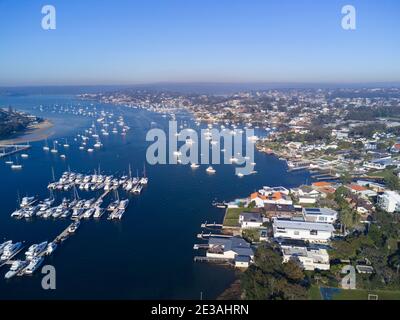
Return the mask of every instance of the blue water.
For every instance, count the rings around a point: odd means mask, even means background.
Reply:
[[[234,166],[228,165],[213,166],[218,171],[214,176],[207,175],[203,165],[194,172],[189,166],[175,165],[158,165],[145,167],[150,183],[140,196],[131,196],[131,203],[122,220],[117,222],[110,222],[103,217],[100,221],[89,220],[83,222],[77,233],[64,242],[46,262],[56,268],[57,290],[46,291],[41,288],[42,275],[38,271],[32,277],[17,277],[5,282],[3,276],[7,269],[0,268],[0,299],[198,299],[202,291],[204,299],[214,299],[235,279],[235,271],[224,267],[193,262],[193,244],[199,242],[195,235],[200,232],[200,224],[205,221],[222,221],[224,211],[211,206],[213,199],[228,200],[245,196],[265,185],[293,187],[310,180],[308,173],[302,172],[287,173],[283,162],[272,156],[256,153],[257,174],[239,179],[234,173]],[[25,241],[29,244],[52,239],[68,225],[69,221],[34,219],[30,221],[12,219],[9,214],[16,208],[17,195],[34,195],[44,198],[48,196],[47,185],[52,178],[51,170],[53,166],[57,178],[70,167],[73,171],[87,173],[101,166],[101,170],[106,173],[127,173],[130,163],[135,174],[137,168],[142,173],[146,149],[149,143],[145,141],[145,136],[153,121],[160,127],[166,127],[168,120],[148,111],[96,104],[97,108],[112,109],[117,114],[123,114],[127,123],[131,128],[126,137],[111,135],[102,139],[104,147],[92,154],[80,150],[73,138],[92,124],[93,119],[75,115],[44,112],[38,110],[38,105],[71,104],[89,105],[89,102],[78,101],[72,96],[57,96],[35,95],[19,97],[0,97],[0,106],[12,106],[50,119],[55,123],[54,134],[49,140],[50,146],[53,139],[68,138],[70,149],[58,153],[66,153],[66,160],[43,151],[44,141],[32,143],[28,159],[20,159],[24,169],[15,173],[0,159],[0,241],[6,238],[16,241]],[[83,191],[79,196],[89,198]]]

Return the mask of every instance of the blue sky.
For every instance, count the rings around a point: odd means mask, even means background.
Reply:
[[[301,82],[347,83],[362,82],[400,82],[400,0],[345,0],[178,0],[49,0],[45,1],[27,0],[0,0],[0,86],[36,85],[123,84],[162,82]],[[354,5],[357,11],[357,30],[347,32],[341,28],[341,7],[347,4]],[[44,31],[41,27],[41,7],[47,4],[55,5],[57,12],[57,30]]]

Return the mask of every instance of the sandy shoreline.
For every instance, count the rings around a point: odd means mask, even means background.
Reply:
[[[18,134],[18,136],[8,139],[0,140],[0,144],[6,145],[9,144],[19,144],[43,140],[54,134],[54,130],[49,130],[55,125],[50,121],[45,119],[44,121],[36,125],[28,127],[25,131]]]

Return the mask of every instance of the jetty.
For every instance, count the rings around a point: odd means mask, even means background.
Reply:
[[[201,228],[222,228],[223,226],[223,224],[218,224],[214,222],[215,223],[207,223],[207,220],[206,222],[201,224]]]
[[[55,238],[53,242],[57,243],[58,244],[66,240],[71,234],[71,232],[69,232],[69,228],[73,225],[74,225],[75,222],[74,222],[69,225]]]
[[[197,234],[197,238],[200,239],[206,239],[211,237],[228,238],[232,238],[232,235],[218,234],[211,234],[213,233],[206,234],[202,232],[203,233]]]
[[[0,158],[7,157],[22,151],[30,149],[32,147],[29,145],[0,145]]]
[[[213,258],[212,257],[200,256],[195,256],[194,258],[194,262],[206,262],[210,263],[225,264],[230,264],[232,263],[232,259]]]

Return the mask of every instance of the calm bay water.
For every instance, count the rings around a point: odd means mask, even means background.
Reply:
[[[234,175],[234,166],[228,165],[213,166],[218,172],[212,176],[207,175],[203,166],[194,171],[189,166],[175,165],[145,166],[149,183],[140,196],[130,196],[131,202],[122,220],[117,222],[109,222],[104,215],[100,221],[89,220],[83,222],[77,233],[65,241],[45,263],[55,266],[57,274],[57,290],[46,291],[41,288],[42,275],[38,271],[32,277],[16,277],[7,282],[2,278],[7,270],[4,266],[0,271],[0,299],[198,299],[203,291],[203,299],[214,299],[235,279],[235,271],[225,267],[193,262],[193,244],[199,242],[195,235],[200,232],[200,224],[205,221],[222,221],[224,212],[211,206],[213,199],[228,200],[245,196],[265,185],[292,187],[311,180],[306,172],[287,173],[283,162],[272,156],[256,153],[257,174],[240,179]],[[135,175],[137,168],[142,174],[148,142],[144,138],[154,121],[158,127],[166,128],[168,120],[160,115],[141,110],[95,104],[99,109],[114,110],[116,114],[123,114],[126,122],[131,128],[126,137],[118,135],[102,138],[104,148],[91,154],[78,150],[78,144],[72,140],[92,124],[93,119],[69,114],[60,114],[38,111],[38,105],[89,105],[89,102],[77,101],[73,96],[56,96],[36,95],[20,97],[0,97],[0,106],[11,106],[51,119],[55,124],[54,135],[48,139],[50,146],[54,138],[62,142],[67,138],[71,148],[58,153],[65,153],[67,157],[64,161],[59,157],[43,151],[43,141],[32,143],[28,159],[18,159],[23,165],[22,171],[14,172],[4,163],[4,159],[0,160],[0,241],[7,238],[16,241],[25,241],[29,244],[53,239],[69,224],[70,220],[36,219],[29,221],[12,219],[9,214],[16,209],[17,195],[35,195],[42,199],[48,197],[47,185],[52,179],[51,167],[53,167],[57,178],[70,167],[73,172],[91,173],[100,166],[103,173],[121,175],[127,172],[130,163]],[[90,198],[85,192],[80,192],[81,198]],[[126,195],[121,191],[121,197]]]

